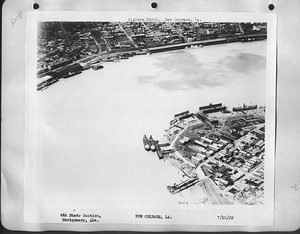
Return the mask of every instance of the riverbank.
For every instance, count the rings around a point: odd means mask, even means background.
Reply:
[[[81,71],[89,69],[96,65],[104,64],[109,62],[119,62],[122,60],[128,59],[135,56],[149,54],[180,50],[182,49],[195,48],[206,46],[224,44],[228,43],[245,42],[251,42],[265,40],[268,36],[265,34],[260,34],[256,35],[250,35],[240,36],[228,38],[221,38],[199,41],[162,46],[157,47],[141,48],[137,48],[136,50],[122,51],[116,51],[101,53],[101,55],[93,55],[89,57],[81,59],[65,66],[66,67],[51,70],[47,73],[48,77],[45,79],[40,80],[37,86],[37,90],[40,91],[44,90],[58,81],[62,78],[69,77],[71,73],[73,76],[79,74]]]

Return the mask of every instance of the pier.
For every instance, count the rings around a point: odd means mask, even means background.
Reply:
[[[251,35],[245,35],[229,38],[220,38],[207,40],[181,43],[170,45],[160,46],[148,48],[149,52],[152,53],[157,53],[167,51],[182,49],[189,48],[193,46],[204,46],[220,44],[235,42],[248,42],[252,41],[263,40],[267,38],[267,34],[255,34]]]

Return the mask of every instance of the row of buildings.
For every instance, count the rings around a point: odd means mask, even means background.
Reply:
[[[87,58],[96,55],[123,52],[162,46],[193,42],[219,38],[232,38],[250,35],[266,35],[267,31],[265,23],[222,23],[188,22],[92,22],[40,22],[38,29],[38,44],[37,59],[38,74],[42,75],[60,66]]]
[[[198,113],[192,113],[186,111],[176,114],[170,122],[170,126],[166,133],[166,138],[171,144],[168,148],[174,150],[166,154],[164,158],[173,160],[173,164],[179,169],[181,169],[180,165],[185,165],[189,170],[189,178],[194,178],[196,169],[200,166],[205,176],[209,177],[226,197],[244,204],[257,204],[263,197],[263,188],[264,170],[263,166],[265,149],[264,118],[265,108],[254,105],[250,106],[235,107],[231,111],[221,103],[217,103],[199,107]]]

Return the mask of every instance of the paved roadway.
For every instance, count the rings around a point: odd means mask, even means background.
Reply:
[[[212,180],[206,177],[207,178],[202,179],[200,183],[204,191],[208,196],[212,204],[221,204],[219,205],[227,204],[231,204],[227,199],[221,196],[221,193],[217,186],[216,186]]]

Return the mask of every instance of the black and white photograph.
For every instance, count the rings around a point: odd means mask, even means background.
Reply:
[[[28,169],[25,178],[28,184],[27,204],[29,208],[34,202],[42,216],[31,216],[32,209],[28,209],[28,220],[43,220],[42,209],[51,210],[51,220],[62,223],[89,222],[89,218],[95,218],[95,222],[102,222],[98,209],[113,210],[120,207],[127,212],[134,209],[133,222],[174,223],[188,220],[184,214],[194,209],[204,217],[211,212],[219,214],[217,219],[226,219],[235,224],[251,222],[260,224],[272,222],[272,215],[257,221],[249,221],[248,217],[234,218],[233,214],[238,209],[258,213],[268,207],[268,212],[272,212],[274,160],[274,118],[275,78],[271,76],[275,70],[270,57],[274,35],[271,18],[252,15],[222,16],[186,14],[156,14],[124,14],[117,17],[102,14],[97,21],[94,17],[47,18],[36,19],[36,30],[32,44],[35,49],[31,63],[29,82],[31,103],[28,112],[34,126],[28,127]],[[204,223],[211,224],[217,222],[209,217]],[[31,201],[31,193],[35,193],[35,202]],[[219,212],[233,209],[233,213]],[[195,217],[187,222],[197,222]],[[73,215],[67,215],[70,210]]]
[[[299,229],[300,158],[299,91],[300,31],[296,30],[300,22],[300,1],[268,0],[162,0],[155,1],[141,0],[48,0],[30,1],[6,0],[3,5],[2,23],[1,122],[1,222],[3,229],[17,231],[69,231],[184,232],[248,232],[293,231]]]

